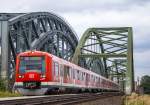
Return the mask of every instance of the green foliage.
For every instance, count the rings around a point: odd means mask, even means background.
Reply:
[[[144,93],[146,93],[150,94],[150,76],[146,75],[142,77],[141,80],[141,87],[143,87],[144,91]]]
[[[141,80],[141,85],[150,83],[150,76],[146,75],[142,77]]]
[[[7,85],[7,81],[3,79],[0,79],[0,97],[11,97],[22,96],[18,93],[13,93],[7,90],[6,83]]]
[[[2,91],[4,92],[0,91],[0,97],[14,97],[21,96],[21,94],[17,93],[11,93],[7,91]]]
[[[6,87],[5,83],[6,81],[2,79],[0,79],[0,91],[6,91]]]

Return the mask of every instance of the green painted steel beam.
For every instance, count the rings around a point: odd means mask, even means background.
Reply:
[[[82,54],[78,56],[81,57],[87,57],[100,58],[104,57],[105,58],[112,58],[116,57],[114,58],[123,57],[127,57],[127,55],[125,54]]]
[[[135,87],[134,89],[134,71],[133,56],[133,39],[132,32],[132,28],[128,28],[129,35],[128,36],[128,47],[127,52],[128,50],[127,57],[127,74],[126,72],[127,76],[127,85],[131,87],[128,88],[131,88],[131,92],[134,91]]]

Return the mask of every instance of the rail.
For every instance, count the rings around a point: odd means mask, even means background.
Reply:
[[[119,93],[114,93],[110,92],[112,93],[92,93],[76,94],[71,94],[55,95],[51,95],[44,97],[28,98],[23,99],[7,100],[2,100],[0,101],[0,105],[67,105],[78,104],[78,103],[90,101],[100,99],[106,98],[114,96],[120,96],[123,94]]]

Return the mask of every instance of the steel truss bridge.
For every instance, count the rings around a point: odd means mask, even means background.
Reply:
[[[100,74],[117,82],[121,85],[123,89],[127,90],[129,93],[134,90],[134,82],[133,59],[133,48],[132,29],[131,27],[111,28],[91,28],[87,29],[79,41],[77,36],[73,30],[67,22],[59,16],[53,13],[43,12],[33,12],[31,13],[0,13],[0,77],[5,80],[9,84],[8,87],[12,87],[15,70],[15,65],[16,55],[21,52],[29,50],[39,50],[48,52],[79,65]]]

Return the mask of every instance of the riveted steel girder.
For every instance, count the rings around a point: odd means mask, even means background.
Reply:
[[[91,28],[87,29],[81,38],[76,49],[72,62],[73,62],[91,70],[100,74],[117,82],[123,85],[124,85],[124,80],[126,83],[126,89],[128,92],[129,93],[134,90],[134,81],[133,62],[133,45],[132,32],[132,28],[130,27],[118,27],[114,28]]]

